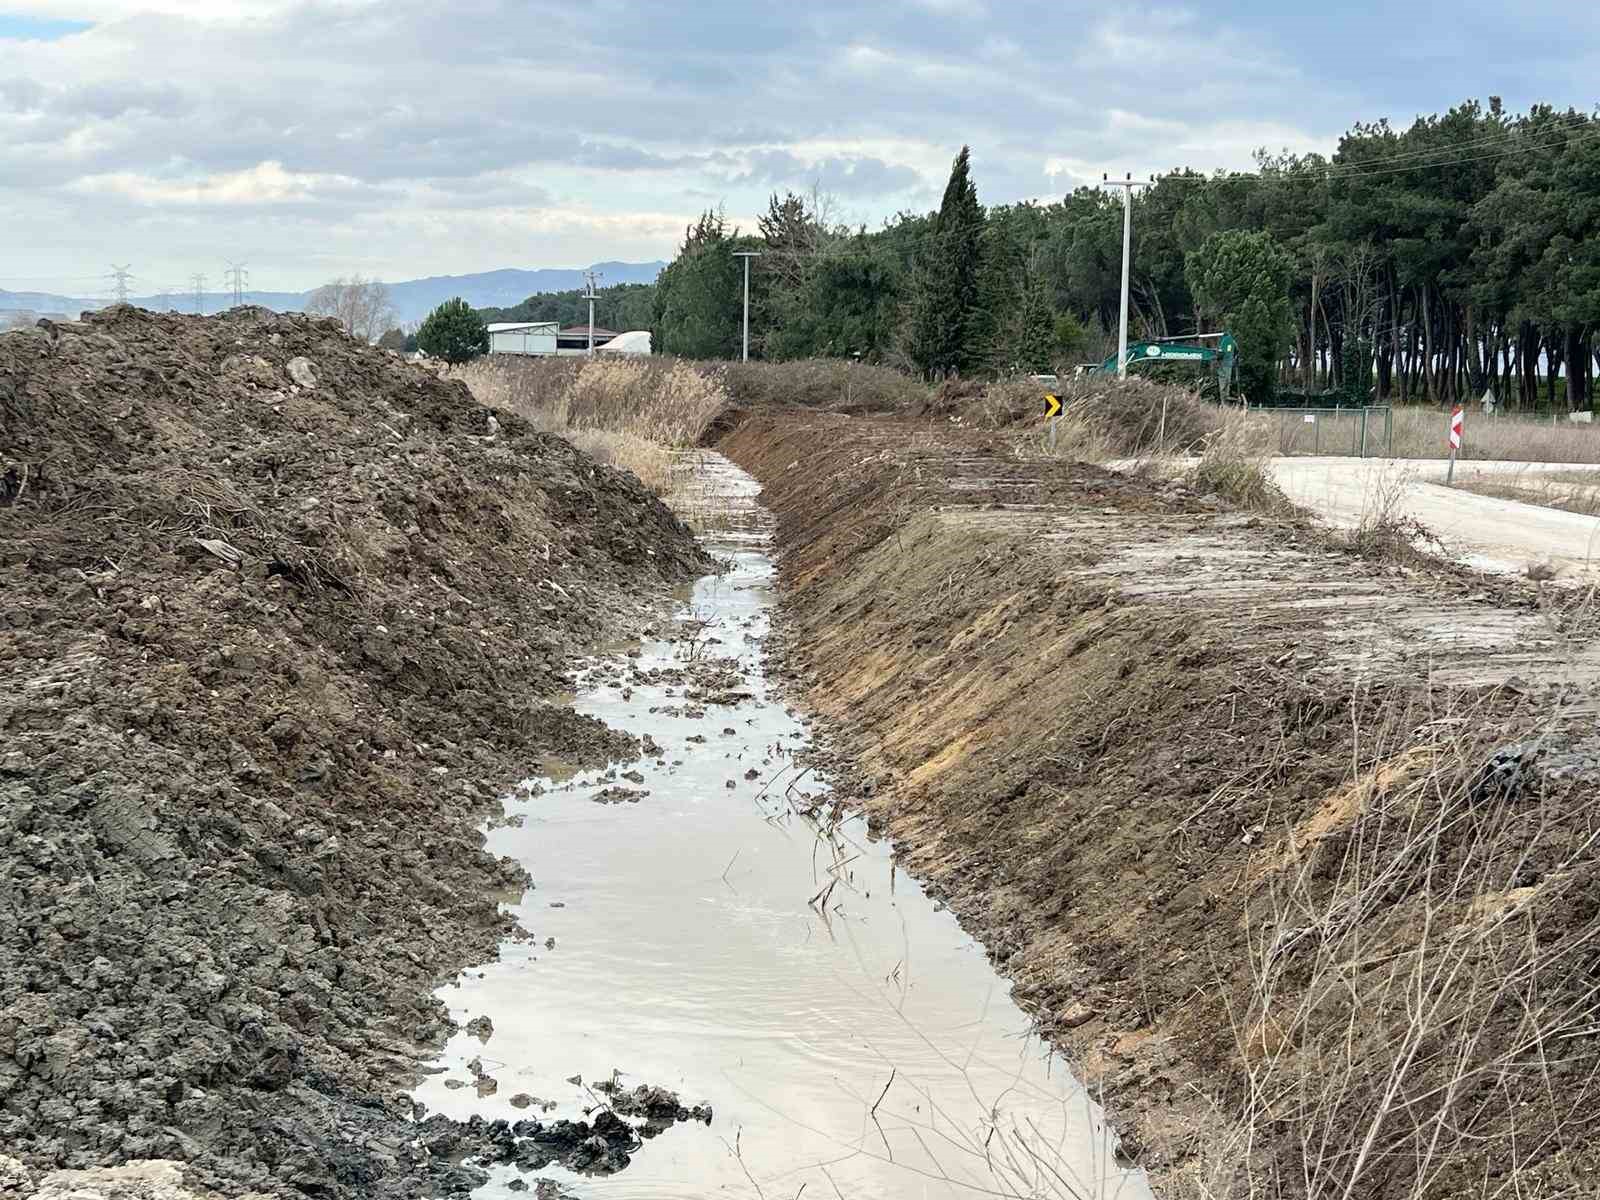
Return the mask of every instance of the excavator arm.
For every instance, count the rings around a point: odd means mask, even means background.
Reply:
[[[1232,375],[1236,356],[1236,344],[1230,333],[1217,334],[1216,346],[1178,340],[1157,340],[1140,342],[1129,345],[1127,363],[1130,369],[1142,363],[1173,362],[1199,363],[1217,372],[1222,391],[1225,396]],[[1112,355],[1096,367],[1088,368],[1091,373],[1116,373],[1118,364],[1116,355]]]

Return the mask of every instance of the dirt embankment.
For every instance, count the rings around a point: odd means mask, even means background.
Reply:
[[[1592,1194],[1600,1162],[1592,1087],[1600,1070],[1600,882],[1593,811],[1596,652],[1579,619],[1543,610],[1534,591],[1489,593],[1461,572],[1432,573],[1331,551],[1299,528],[1228,511],[1174,483],[1149,483],[1078,464],[1019,459],[1000,441],[956,430],[827,414],[759,412],[719,446],[764,483],[763,501],[777,513],[783,585],[782,654],[810,709],[825,716],[833,771],[1015,980],[1019,997],[1080,1066],[1164,1196],[1410,1197]]]
[[[602,761],[629,738],[542,700],[561,690],[569,660],[597,637],[628,632],[661,593],[707,566],[687,529],[634,481],[502,412],[496,422],[464,389],[347,339],[334,323],[243,308],[205,321],[113,308],[86,321],[0,336],[0,952],[0,1147],[36,1167],[85,1167],[150,1157],[188,1160],[190,1180],[332,1196],[377,1196],[463,1188],[476,1176],[418,1145],[402,1080],[445,1027],[429,991],[448,973],[490,956],[506,929],[494,893],[524,883],[519,870],[484,854],[477,828],[499,792],[549,754],[576,763]]]

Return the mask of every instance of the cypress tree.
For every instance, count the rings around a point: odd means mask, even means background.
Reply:
[[[984,216],[970,174],[970,150],[964,145],[954,162],[938,215],[916,261],[907,321],[906,352],[924,373],[963,371],[980,362],[986,347],[978,344],[979,277]]]

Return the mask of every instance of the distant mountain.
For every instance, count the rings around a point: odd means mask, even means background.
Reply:
[[[459,296],[475,307],[510,307],[535,294],[565,291],[584,286],[583,269],[507,269],[456,276],[437,276],[388,284],[398,323],[415,325],[442,301]],[[44,293],[0,291],[0,317],[8,310],[75,314],[103,307],[105,302]],[[666,264],[660,261],[645,263],[603,262],[588,268],[600,274],[599,285],[653,282]],[[310,293],[246,292],[243,301],[278,311],[301,311]],[[130,296],[130,302],[144,308],[194,312],[195,302],[193,294],[173,293],[168,299],[160,296]],[[232,305],[232,293],[204,293],[204,311],[214,313]]]
[[[504,269],[471,275],[434,277],[390,284],[391,301],[404,322],[419,321],[441,302],[459,296],[476,308],[514,306],[531,295],[571,290],[584,286],[584,271],[576,269]],[[600,275],[599,286],[627,283],[653,283],[666,264],[660,261],[648,263],[601,262],[589,268]]]

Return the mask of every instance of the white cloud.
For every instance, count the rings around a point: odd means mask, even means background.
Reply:
[[[6,13],[31,17],[99,23],[152,14],[182,18],[187,21],[208,24],[227,24],[273,16],[297,5],[281,0],[6,0]],[[337,0],[344,6],[354,8],[373,6],[378,0]]]
[[[111,172],[84,176],[70,185],[72,190],[88,195],[111,195],[143,205],[190,207],[264,205],[311,202],[337,191],[346,193],[360,187],[359,181],[347,176],[291,172],[278,162],[268,161],[244,170],[180,179],[157,178],[133,172]]]
[[[981,198],[997,204],[1099,178],[1101,171],[1246,166],[1255,147],[1325,148],[1354,113],[1338,110],[1266,41],[1262,26],[1160,4],[1111,13],[1092,0],[1012,7],[973,0],[906,0],[884,6],[825,0],[792,5],[598,0],[599,9],[550,0],[411,0],[0,0],[9,13],[95,22],[87,33],[51,42],[0,41],[0,204],[13,230],[3,269],[23,275],[91,275],[133,257],[150,276],[179,279],[223,256],[251,256],[259,285],[291,290],[345,270],[399,276],[670,254],[697,208],[724,203],[730,213],[757,213],[771,190],[821,181],[839,192],[851,218],[872,225],[901,207],[934,204],[958,147],[971,144]]]

